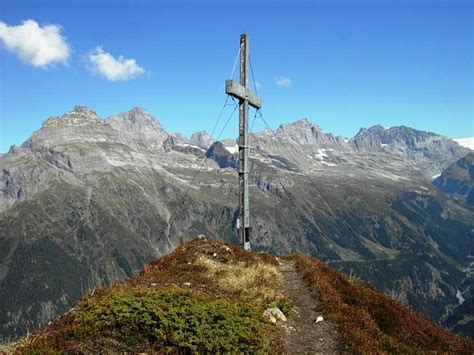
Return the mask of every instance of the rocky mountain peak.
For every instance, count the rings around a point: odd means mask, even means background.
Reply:
[[[288,124],[280,125],[277,130],[276,134],[290,139],[298,144],[303,145],[315,145],[328,144],[334,141],[334,137],[329,134],[325,134],[321,128],[306,118]]]
[[[362,137],[369,137],[367,136],[373,137],[377,137],[381,135],[386,131],[391,129],[395,127],[386,128],[383,126],[379,124],[367,128],[363,127],[359,129],[358,133],[355,135],[353,139],[356,139]]]
[[[125,129],[126,130],[138,131],[142,130],[147,127],[162,130],[162,127],[159,121],[156,119],[148,112],[142,108],[138,107],[134,107],[129,111],[108,117],[106,120],[106,122],[116,129],[121,130]]]
[[[380,125],[376,125],[369,128],[361,128],[353,140],[360,145],[361,143],[365,145],[378,144],[399,144],[407,146],[414,147],[421,142],[430,141],[434,139],[443,140],[447,140],[447,138],[430,132],[422,131],[412,128],[404,126],[397,126],[386,128]]]
[[[163,147],[166,152],[175,151],[183,153],[188,154],[202,155],[205,151],[205,149],[201,148],[191,141],[184,136],[178,133],[170,133],[166,139],[163,143]]]
[[[212,159],[217,162],[220,168],[226,168],[228,167],[237,168],[238,164],[238,157],[234,154],[238,151],[235,146],[229,146],[224,143],[219,141],[215,141],[208,149],[205,154],[208,159]]]
[[[101,124],[102,120],[97,116],[96,112],[84,106],[80,106],[76,105],[72,111],[64,113],[61,117],[54,116],[49,118],[43,123],[42,128],[49,128],[69,126],[82,126],[94,124]]]
[[[385,131],[391,128],[386,128],[383,126],[379,124],[378,124],[369,128],[368,131],[372,133],[380,133]]]
[[[315,125],[308,118],[304,118],[294,122],[280,125],[278,129],[281,130],[298,128],[303,129],[311,129],[314,127],[320,128]]]
[[[161,148],[163,143],[169,135],[162,127],[159,121],[143,108],[135,107],[126,112],[111,116],[106,119],[106,123],[116,130],[130,138],[131,138],[137,143],[139,147],[144,147],[147,149],[157,149]]]
[[[200,131],[192,134],[190,140],[191,142],[201,148],[206,149],[210,147],[210,146],[214,141],[211,136],[206,132],[208,131]]]
[[[133,113],[147,113],[148,115],[148,110],[147,112],[144,108],[137,106],[134,107],[128,112]]]
[[[76,105],[73,110],[74,111],[68,112],[71,113],[81,114],[88,115],[96,115],[95,111],[94,111],[87,107],[86,106]]]
[[[313,124],[310,119],[306,118],[302,118],[302,119],[296,121],[290,124],[295,125],[312,126],[313,126]]]

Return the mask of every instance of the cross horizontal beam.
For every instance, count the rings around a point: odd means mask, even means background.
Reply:
[[[240,100],[247,100],[250,105],[255,108],[260,110],[261,104],[260,97],[256,96],[243,86],[235,82],[231,79],[226,80],[226,93]]]

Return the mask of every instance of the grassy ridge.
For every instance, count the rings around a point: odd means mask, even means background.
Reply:
[[[288,314],[292,303],[281,291],[282,276],[276,259],[268,254],[248,252],[241,248],[206,239],[197,239],[182,244],[171,254],[146,265],[140,274],[126,281],[100,289],[85,296],[67,313],[57,319],[50,325],[31,334],[4,350],[8,353],[101,353],[106,352],[197,353],[279,353],[292,351],[284,348],[285,334],[282,327],[271,323],[263,317],[263,312],[268,306],[278,307]],[[339,345],[352,352],[371,353],[389,352],[400,353],[439,352],[462,353],[474,353],[474,341],[445,331],[405,305],[380,293],[366,283],[350,279],[320,261],[304,255],[289,256],[303,276],[319,301],[318,306],[326,319],[336,325],[344,343]]]
[[[103,288],[82,298],[71,311],[60,317],[49,326],[30,335],[15,345],[10,351],[20,353],[32,353],[77,352],[81,353],[110,352],[224,352],[265,353],[282,351],[281,330],[263,317],[263,312],[269,305],[278,305],[284,309],[289,309],[289,303],[278,290],[280,280],[275,259],[269,255],[252,253],[214,241],[197,239],[181,245],[171,254],[146,266],[139,275],[110,287]]]
[[[444,330],[407,306],[384,295],[365,282],[350,279],[320,261],[304,255],[297,255],[293,257],[296,263],[297,270],[301,272],[315,294],[321,302],[321,307],[327,318],[337,324],[346,346],[354,352],[370,353],[379,352],[414,353],[435,351],[437,352],[470,353],[474,352],[474,341],[469,338],[464,338]]]

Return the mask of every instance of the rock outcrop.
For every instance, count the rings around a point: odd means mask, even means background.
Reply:
[[[238,155],[236,155],[236,147],[228,147],[218,141],[212,144],[206,152],[206,158],[214,160],[218,164],[220,168],[225,168],[229,167],[236,168],[238,167]]]
[[[73,111],[68,112],[59,117],[50,117],[43,123],[42,128],[52,128],[68,126],[79,126],[101,124],[102,122],[95,112],[88,108],[84,106],[75,106]]]

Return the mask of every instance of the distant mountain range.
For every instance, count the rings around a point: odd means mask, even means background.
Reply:
[[[201,233],[227,241],[236,242],[235,223],[238,216],[237,151],[234,139],[216,142],[205,132],[197,132],[189,139],[181,135],[166,132],[158,121],[143,109],[137,108],[102,120],[89,108],[79,106],[60,117],[51,117],[20,147],[13,146],[0,160],[0,335],[13,338],[46,323],[65,310],[87,290],[135,274],[148,262],[171,251],[182,241]],[[463,332],[472,332],[472,318],[460,318],[458,305],[473,298],[466,283],[474,253],[474,210],[460,199],[454,200],[431,183],[433,177],[469,154],[471,150],[444,136],[402,126],[385,129],[381,125],[362,130],[352,139],[327,134],[307,119],[280,126],[275,132],[268,129],[251,135],[251,200],[253,248],[276,253],[303,252],[320,258],[342,270],[369,281],[381,290],[425,313],[430,318]]]

